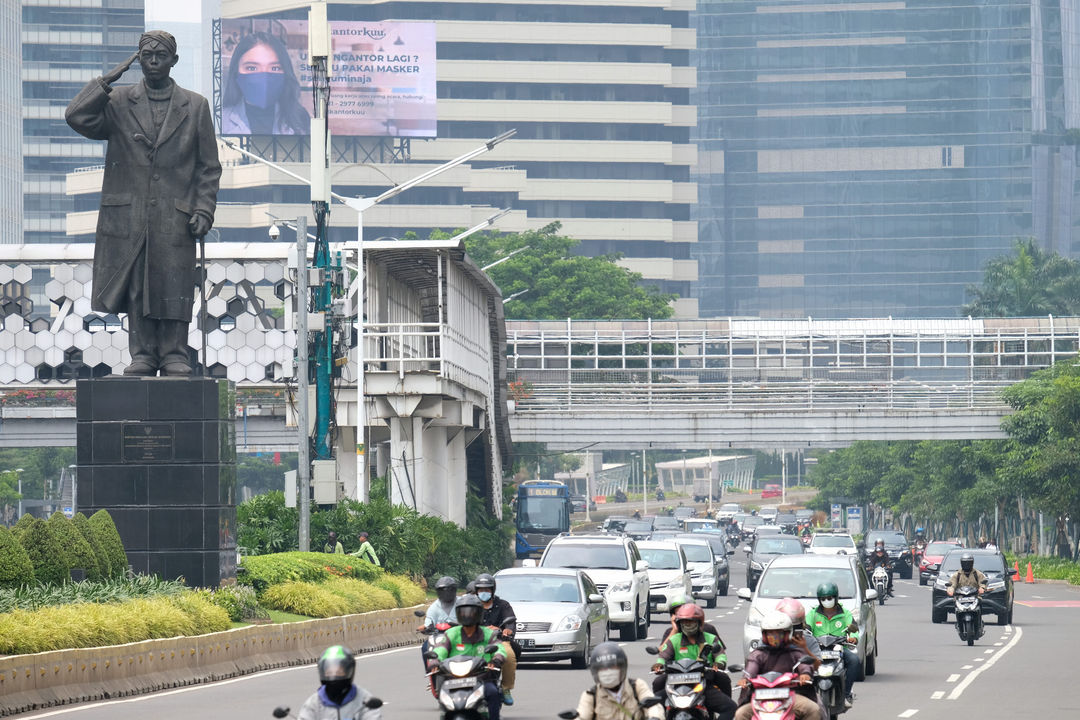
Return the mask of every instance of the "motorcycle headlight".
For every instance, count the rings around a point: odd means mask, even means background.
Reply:
[[[555,630],[556,632],[575,631],[581,627],[582,623],[582,618],[574,613],[565,617],[558,625]]]
[[[629,581],[622,582],[616,583],[610,586],[608,592],[611,593],[625,593],[630,591],[633,583]]]
[[[472,667],[473,663],[471,659],[466,661],[449,661],[448,666],[451,674],[456,677],[463,677],[468,675]]]
[[[827,677],[831,677],[833,674],[833,667],[826,665],[822,665],[818,671],[818,675],[823,678]]]
[[[691,707],[694,699],[693,695],[687,694],[689,695],[677,695],[671,697],[671,702],[674,707],[680,709],[686,709]]]

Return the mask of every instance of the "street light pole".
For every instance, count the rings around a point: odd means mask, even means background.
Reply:
[[[299,518],[298,547],[301,552],[310,552],[310,473],[311,469],[309,423],[309,362],[308,305],[307,216],[299,216],[296,221],[297,273],[296,286],[296,364],[298,399],[297,422],[298,456],[297,481],[299,496]]]
[[[12,471],[10,470],[6,472],[13,472],[17,473],[17,490],[19,497],[17,508],[16,522],[22,516],[23,512],[22,484],[21,475],[25,470],[22,468],[18,468]]]

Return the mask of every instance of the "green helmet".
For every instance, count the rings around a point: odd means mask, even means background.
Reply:
[[[838,589],[836,584],[831,582],[828,582],[818,585],[816,593],[819,600],[826,597],[839,597]]]
[[[679,595],[672,598],[669,603],[670,612],[674,614],[677,609],[688,601],[685,595]]]

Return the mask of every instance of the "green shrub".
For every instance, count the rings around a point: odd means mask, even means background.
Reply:
[[[236,622],[248,620],[264,620],[269,618],[268,614],[263,606],[259,602],[254,588],[248,585],[236,584],[238,585],[224,586],[212,591],[211,596],[212,602],[226,611],[229,615],[231,621]]]
[[[390,592],[394,597],[398,607],[410,607],[425,603],[427,596],[423,589],[406,577],[387,574],[375,582],[376,586]]]
[[[265,607],[311,617],[323,618],[349,614],[350,608],[348,600],[315,583],[291,581],[271,586],[261,596],[261,601]]]
[[[56,511],[47,521],[51,530],[62,546],[67,557],[67,563],[70,568],[79,568],[84,570],[87,579],[95,581],[104,579],[95,555],[90,545],[70,520],[62,512]]]
[[[12,528],[12,532],[17,536],[29,528],[35,519],[34,516],[27,513],[20,516],[17,522]]]
[[[188,590],[182,582],[161,579],[148,575],[138,575],[127,578],[114,578],[99,582],[89,581],[67,583],[60,585],[39,585],[31,578],[30,584],[0,589],[0,612],[9,612],[16,609],[35,610],[44,607],[80,603],[116,603],[143,597],[178,595]]]
[[[348,613],[361,613],[398,607],[394,595],[385,589],[363,581],[347,578],[338,578],[321,583],[321,587],[346,600],[348,604]]]
[[[127,573],[128,565],[127,557],[120,536],[110,515],[104,510],[99,510],[90,517],[88,521],[92,532],[96,537],[100,545],[108,556],[111,573],[113,577],[120,577]]]
[[[121,603],[99,604],[75,604],[44,608],[34,611],[17,610],[0,615],[0,654],[27,654],[62,649],[92,647],[122,644],[150,639],[209,633],[229,629],[228,613],[196,594],[191,592],[175,596],[136,599]]]
[[[324,553],[311,553],[289,552],[269,555],[244,557],[238,568],[238,580],[250,585],[260,594],[269,587],[289,581],[315,582],[336,577],[349,577],[365,580],[374,580],[382,576],[382,571],[370,564],[351,557]]]
[[[88,520],[84,514],[80,512],[75,514],[72,520],[73,524],[90,546],[93,551],[103,578],[108,578],[113,576],[113,571],[108,554],[102,546],[98,538],[93,532]]]
[[[7,586],[18,586],[34,582],[34,568],[24,548],[6,527],[0,526],[0,588]]]
[[[19,536],[19,540],[26,552],[33,567],[35,580],[43,584],[61,584],[70,580],[70,567],[67,563],[67,554],[59,540],[46,522],[35,518]]]

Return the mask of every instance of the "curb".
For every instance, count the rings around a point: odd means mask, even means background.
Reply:
[[[292,623],[252,626],[199,636],[159,639],[109,647],[59,650],[36,654],[0,657],[0,717],[67,704],[113,699],[212,682],[276,668],[308,664],[316,661],[326,647],[341,643],[358,654],[418,644],[413,611],[421,606]]]

